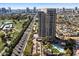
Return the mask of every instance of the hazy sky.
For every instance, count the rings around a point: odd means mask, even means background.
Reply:
[[[3,7],[7,8],[10,7],[13,9],[23,9],[21,8],[25,9],[27,7],[31,8],[35,7],[40,8],[63,8],[61,7],[69,8],[73,8],[77,6],[78,7],[79,7],[79,3],[0,3],[0,8]]]

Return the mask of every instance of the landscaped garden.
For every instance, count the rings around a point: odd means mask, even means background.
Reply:
[[[0,53],[3,52],[1,51],[5,49],[3,48],[10,46],[19,34],[21,31],[22,31],[24,22],[26,22],[27,19],[23,19],[19,20],[15,19],[9,19],[11,20],[7,19],[1,19],[0,17]],[[13,24],[13,26],[12,30],[8,31],[4,31],[3,28],[1,30],[1,26],[5,24],[6,23],[8,22]],[[2,36],[4,33],[4,37],[6,36],[5,35],[9,38],[5,38],[5,40],[4,38],[2,39],[3,36]],[[5,42],[2,41],[4,40]],[[6,43],[7,43],[7,44],[6,45]]]

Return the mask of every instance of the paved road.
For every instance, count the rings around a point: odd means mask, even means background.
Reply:
[[[30,35],[29,35],[32,31],[34,21],[33,20],[26,31],[25,31],[23,36],[19,42],[13,50],[12,56],[22,56],[23,55],[23,51],[27,42],[29,36],[30,38]],[[29,33],[29,34],[28,35],[28,33]]]

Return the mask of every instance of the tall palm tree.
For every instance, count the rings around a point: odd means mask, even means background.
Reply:
[[[73,46],[74,48],[76,44],[75,40],[74,40],[70,38],[66,43],[66,47],[65,45],[66,48],[71,50],[72,51],[71,55],[73,55]]]
[[[67,56],[71,56],[72,52],[68,47],[65,51],[65,55]]]

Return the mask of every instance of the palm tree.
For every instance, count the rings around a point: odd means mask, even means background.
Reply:
[[[48,36],[44,37],[42,37],[42,40],[43,44],[47,44],[48,40]]]
[[[68,47],[65,51],[65,55],[67,56],[71,56],[72,52]]]
[[[70,38],[66,43],[66,46],[64,46],[68,49],[69,48],[72,52],[71,56],[72,54],[73,56],[73,46],[74,48],[76,44],[75,40],[74,40]]]

